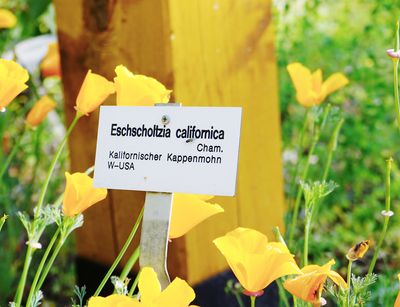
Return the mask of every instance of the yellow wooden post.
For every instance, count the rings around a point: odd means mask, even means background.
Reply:
[[[178,275],[193,283],[199,282],[227,268],[225,260],[212,244],[212,240],[239,226],[252,227],[265,233],[272,239],[271,226],[282,226],[283,210],[283,187],[278,99],[277,71],[275,62],[273,26],[271,20],[271,0],[248,0],[244,1],[228,0],[147,0],[135,1],[55,0],[63,69],[67,120],[71,120],[74,102],[80,82],[89,68],[112,79],[114,66],[123,64],[133,71],[155,77],[174,91],[173,99],[187,106],[243,106],[243,118],[237,192],[236,198],[217,197],[217,202],[224,207],[225,213],[207,220],[184,237],[173,241],[170,248],[169,269],[172,275]],[[143,204],[143,192],[112,191],[104,204],[92,207],[85,214],[85,225],[78,235],[78,255],[100,262],[109,263],[123,244],[138,211]],[[97,125],[97,115],[93,114],[79,125],[70,142],[72,170],[81,170],[93,164]],[[107,103],[111,103],[116,99],[112,98]]]
[[[272,239],[271,227],[275,225],[282,226],[283,206],[283,197],[280,132],[277,87],[277,75],[274,50],[274,38],[271,17],[271,2],[263,0],[235,1],[225,0],[218,1],[212,0],[185,1],[171,0],[170,4],[174,82],[174,88],[176,100],[186,105],[243,106],[243,117],[237,191],[236,198],[218,198],[217,201],[222,204],[226,212],[207,221],[191,232],[185,237],[188,253],[187,262],[189,281],[197,282],[219,271],[226,266],[225,260],[211,243],[213,239],[239,226],[252,227],[265,233]]]

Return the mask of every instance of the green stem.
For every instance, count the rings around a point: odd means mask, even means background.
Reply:
[[[33,82],[32,77],[28,79],[27,83],[35,99],[38,100],[40,99],[40,95],[39,94],[35,83]]]
[[[49,167],[46,178],[42,186],[41,191],[38,202],[36,208],[35,217],[35,221],[39,213],[44,201],[45,195],[47,191],[48,186],[57,161],[67,141],[69,136],[76,125],[78,121],[82,115],[78,112],[77,112],[65,135],[56,152]]]
[[[20,307],[21,305],[23,293],[25,286],[26,281],[29,267],[32,259],[33,252],[33,248],[29,245],[28,246],[25,258],[23,270],[19,281],[16,294],[14,299],[15,305],[16,307]]]
[[[12,39],[12,35],[10,29],[1,29],[7,34],[2,38],[2,42],[0,50],[0,54],[2,54],[10,47],[8,46]],[[15,51],[14,52],[15,54]]]
[[[144,210],[144,207],[143,207],[126,241],[118,255],[114,261],[112,265],[105,276],[95,292],[93,296],[98,296],[106,283],[124,255],[135,235],[142,219]]]
[[[250,296],[251,306],[251,307],[255,307],[255,305],[256,297],[254,296]]]
[[[399,60],[400,59],[397,58],[393,59],[393,75],[394,95],[396,107],[397,115],[397,124],[399,131],[400,129],[400,102],[399,98],[398,77],[398,70]],[[395,46],[394,51],[398,51],[400,47],[399,38],[399,23],[398,21],[396,25]]]
[[[31,200],[33,192],[35,189],[36,182],[37,178],[37,173],[40,168],[41,156],[41,137],[44,127],[43,125],[39,125],[36,130],[34,134],[34,151],[35,161],[29,185],[27,191],[26,196],[26,200],[27,204]]]
[[[398,79],[398,71],[399,59],[394,59],[393,62],[393,70],[394,88],[394,95],[396,108],[397,116],[397,124],[399,131],[400,129],[400,103],[399,98]]]
[[[140,246],[138,246],[132,254],[131,256],[124,267],[124,268],[121,273],[120,278],[122,281],[128,276],[129,272],[130,272],[137,261],[139,257],[140,253]]]
[[[328,153],[324,168],[323,174],[321,180],[322,182],[326,182],[328,177],[329,171],[331,167],[333,156],[333,154],[337,147],[337,142],[340,131],[342,126],[343,126],[344,120],[342,117],[337,123],[331,136],[328,147]],[[313,208],[313,216],[318,215],[320,204],[320,202],[321,201],[317,200]]]
[[[309,265],[308,264],[308,253],[309,237],[311,222],[311,216],[308,215],[310,214],[307,214],[305,226],[304,231],[304,239],[303,258],[303,266]]]
[[[8,216],[4,214],[0,219],[0,232]]]
[[[12,150],[9,155],[8,155],[6,160],[2,165],[1,169],[0,170],[0,181],[2,184],[2,179],[4,175],[12,161],[14,157],[18,151],[19,147],[24,136],[26,131],[26,128],[25,128],[18,138],[14,145]]]
[[[322,178],[322,181],[326,181],[331,167],[332,162],[333,154],[337,147],[337,140],[342,126],[344,122],[344,118],[341,118],[336,125],[332,134],[329,142],[327,159],[325,163],[324,170]]]
[[[37,270],[33,281],[31,287],[27,301],[26,306],[30,306],[33,296],[41,289],[36,287],[40,276],[44,267],[46,261],[49,255],[51,250],[57,239],[60,232],[60,231],[59,227],[56,232],[54,234],[42,258]]]
[[[129,297],[132,297],[135,290],[136,290],[138,283],[141,272],[142,271],[139,271],[135,278],[135,279],[128,294]]]
[[[26,127],[25,127],[21,134],[18,137],[9,155],[8,155],[6,160],[2,165],[0,172],[0,185],[2,189],[1,194],[3,194],[3,188],[5,188],[3,184],[3,177],[6,172],[7,171],[21,144],[21,142],[24,136],[26,131]],[[18,235],[14,221],[14,219],[10,219],[9,223],[8,224],[8,234],[11,238],[15,238]],[[9,201],[5,200],[7,201],[4,201],[4,206],[6,214],[11,215],[12,213],[12,208]]]
[[[239,306],[240,307],[245,307],[244,303],[240,294],[241,293],[239,293],[236,291],[234,291],[234,294],[237,302]]]
[[[349,260],[347,275],[347,283],[348,287],[347,298],[347,306],[349,307],[350,305],[351,286],[351,277],[352,265],[353,261],[351,260]]]
[[[41,191],[38,202],[36,207],[35,214],[33,222],[32,229],[35,229],[35,223],[37,219],[41,209],[51,176],[54,170],[57,161],[66,143],[69,136],[76,125],[79,119],[82,115],[77,112],[75,117],[68,129],[53,158],[50,167],[49,167],[45,181],[42,186]],[[25,258],[23,272],[20,279],[14,301],[16,303],[16,307],[20,307],[21,302],[24,289],[26,282],[27,275],[31,261],[33,251],[32,247],[28,244],[27,252]]]
[[[292,247],[294,234],[294,230],[296,226],[302,194],[303,190],[300,184],[298,186],[296,198],[294,206],[294,210],[293,213],[289,230],[289,246]],[[301,176],[301,181],[305,181],[307,177],[310,161],[319,138],[319,135],[318,137],[314,137],[308,154],[305,167]]]
[[[317,127],[315,129],[312,142],[308,154],[304,168],[299,181],[304,181],[307,179],[310,162],[312,156],[314,152],[316,146],[320,138],[320,134],[322,129],[325,124],[328,115],[331,108],[331,104],[327,104],[323,112],[321,124]],[[292,248],[294,236],[294,231],[297,222],[300,204],[301,199],[303,190],[300,184],[298,186],[294,209],[289,230],[289,246]]]
[[[286,294],[287,294],[282,284],[282,281],[278,279],[279,280],[276,280],[278,286],[280,299],[281,299],[286,307],[288,307],[290,306],[289,301]],[[278,226],[276,226],[272,228],[276,240],[281,243],[285,246],[287,247],[286,243],[282,235],[281,234]]]
[[[385,212],[389,214],[385,215],[383,228],[377,245],[374,252],[373,258],[371,262],[368,270],[368,274],[372,274],[373,270],[374,270],[378,255],[382,245],[385,238],[389,223],[390,218],[391,206],[391,195],[390,191],[391,185],[391,177],[390,179],[391,169],[393,160],[394,159],[390,158],[386,160],[386,170],[385,191],[386,189],[385,196]]]
[[[280,301],[283,302],[284,306],[286,307],[290,307],[290,305],[288,299],[286,295],[286,292],[282,284],[282,281],[280,280],[276,280],[278,286]]]
[[[67,238],[61,235],[59,238],[59,240],[53,252],[40,277],[36,287],[35,292],[37,292],[42,286],[50,270],[64,243],[66,239]]]
[[[10,251],[14,251],[14,254],[17,253],[17,247],[20,242],[20,236],[19,232],[17,228],[16,222],[14,218],[10,218],[7,224],[6,230],[7,232],[6,236],[8,240],[9,246]],[[6,193],[7,189],[5,186],[0,184],[0,192],[1,202],[4,207],[4,212],[9,212],[9,213],[13,212],[12,206],[11,204],[11,200],[8,198]]]
[[[273,233],[274,233],[275,237],[276,240],[281,243],[287,247],[287,245],[283,237],[280,232],[280,230],[278,226],[274,226],[272,229]]]
[[[311,109],[307,108],[305,113],[304,116],[302,128],[300,134],[300,140],[297,149],[296,154],[297,152],[297,162],[293,173],[292,178],[290,185],[290,197],[294,196],[296,185],[296,180],[298,175],[299,167],[300,163],[299,163],[302,152],[304,140],[305,132],[307,125],[310,110]],[[291,205],[293,204],[289,204],[289,208],[293,207]]]

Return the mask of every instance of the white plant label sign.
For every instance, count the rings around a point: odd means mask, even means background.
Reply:
[[[157,107],[101,106],[100,113],[94,175],[94,187],[128,190],[135,190],[159,192],[175,192],[231,196],[235,195],[240,135],[242,109],[237,107]]]

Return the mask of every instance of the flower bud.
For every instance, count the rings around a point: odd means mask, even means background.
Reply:
[[[40,69],[43,76],[45,77],[56,76],[61,77],[61,71],[60,56],[59,52],[58,45],[57,43],[52,43],[48,45],[48,49],[47,53],[42,61],[40,65]]]
[[[34,127],[38,126],[45,118],[49,112],[55,108],[56,104],[51,98],[46,95],[46,96],[41,97],[36,103],[30,111],[27,116],[26,121],[29,126]]]
[[[101,105],[106,98],[111,94],[115,92],[114,84],[102,76],[91,72],[91,70],[89,70],[83,82],[76,101],[76,105],[75,109],[82,115],[87,115]]]

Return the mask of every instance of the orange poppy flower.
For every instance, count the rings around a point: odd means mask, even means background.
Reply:
[[[302,274],[292,279],[285,281],[284,285],[285,289],[295,296],[303,300],[311,303],[318,306],[321,304],[321,296],[324,285],[328,277],[335,283],[345,290],[348,286],[342,277],[336,272],[331,270],[331,266],[336,262],[334,260],[330,260],[329,262],[322,266],[316,265],[310,265],[306,266],[301,270]]]

